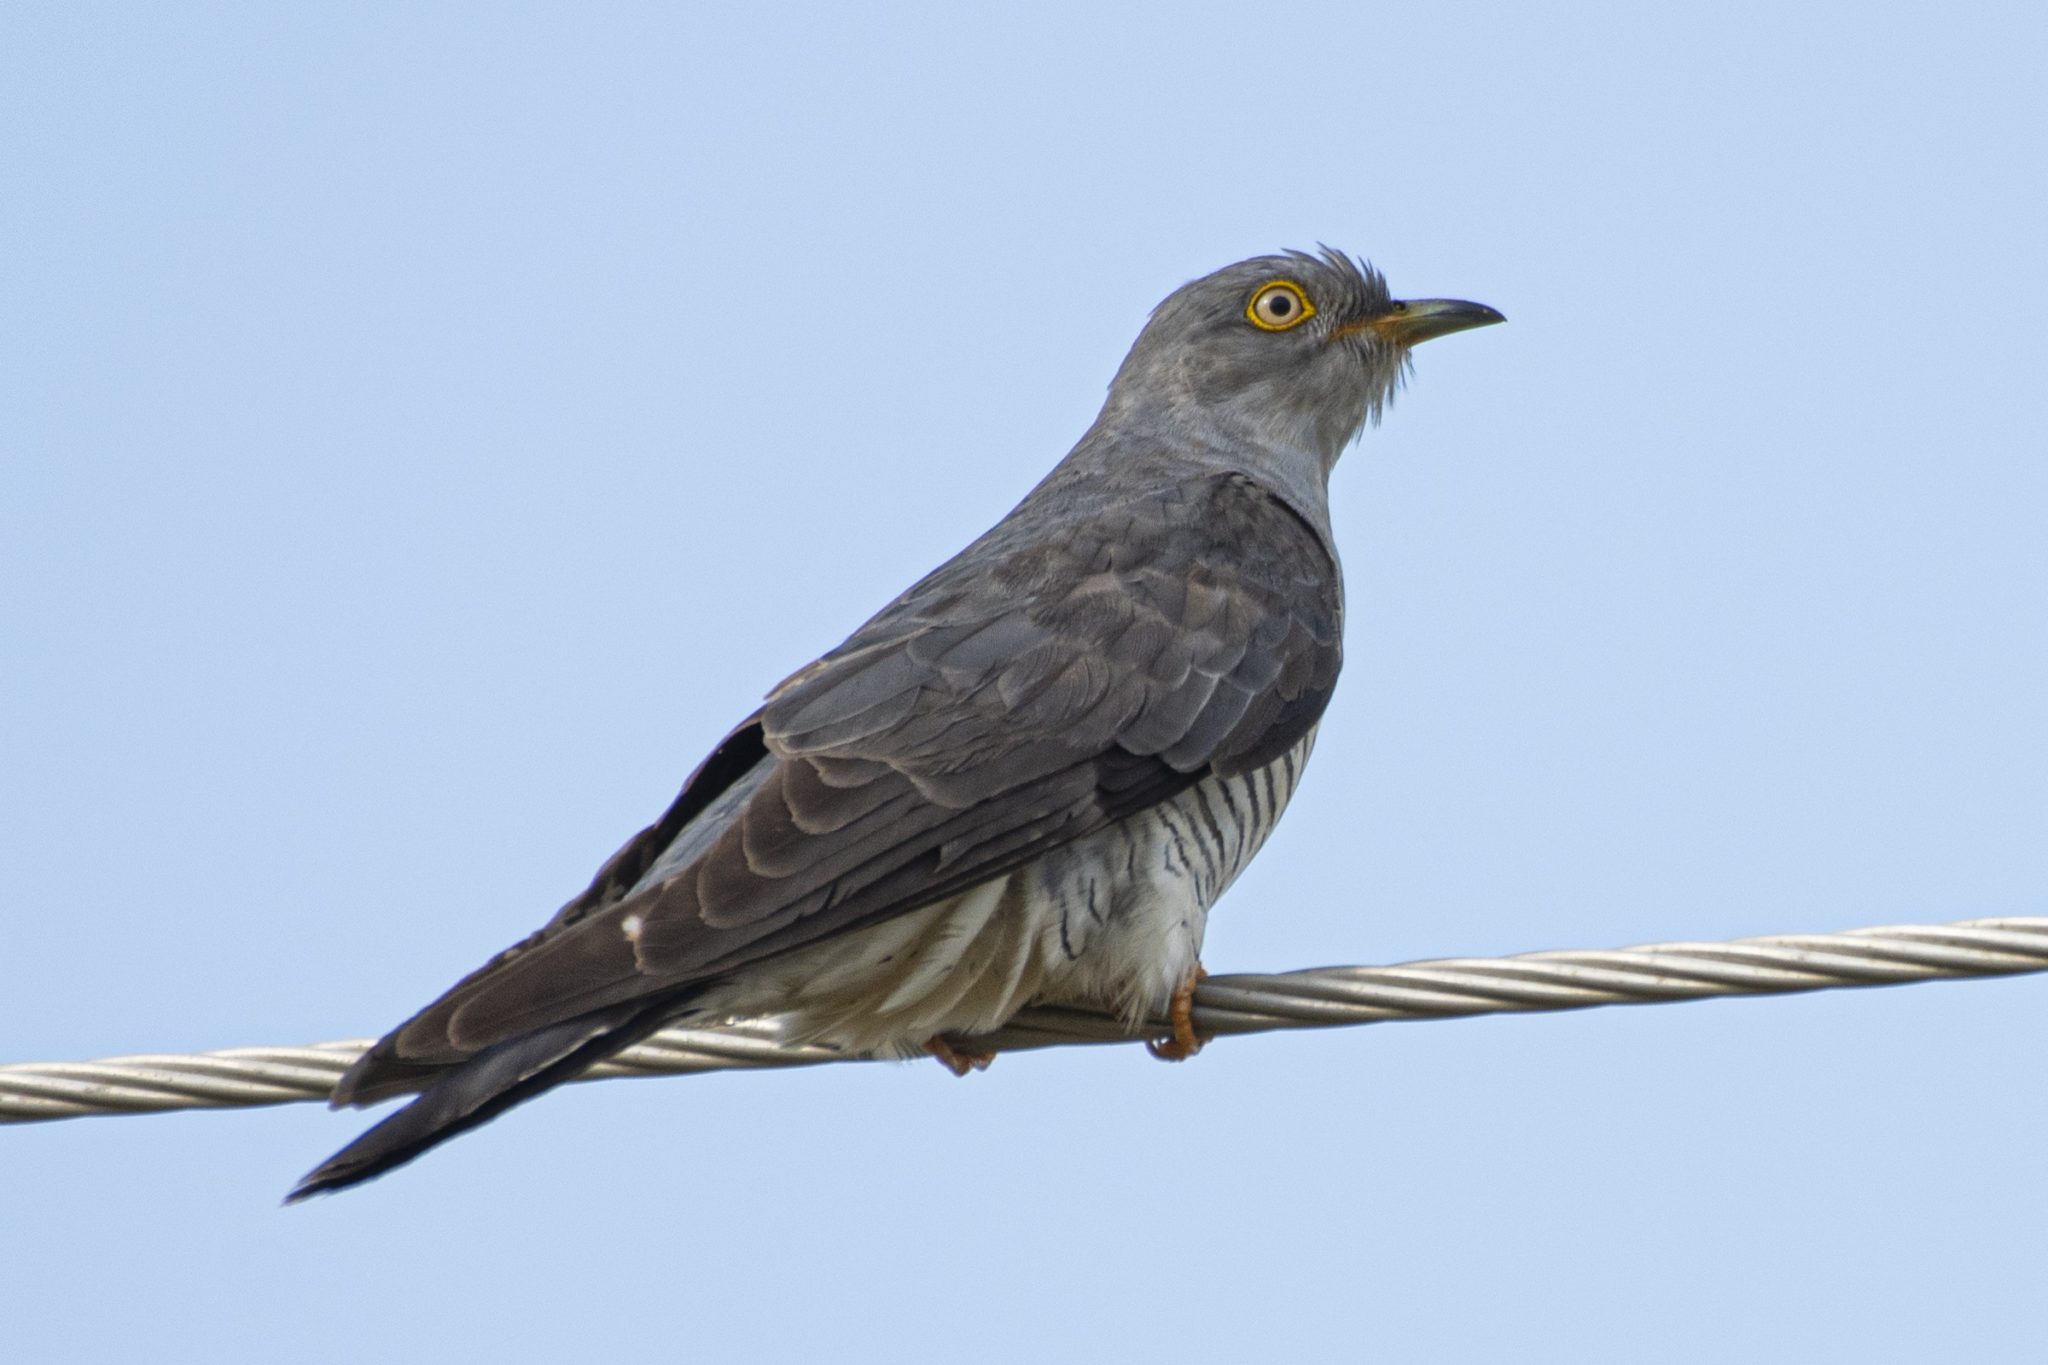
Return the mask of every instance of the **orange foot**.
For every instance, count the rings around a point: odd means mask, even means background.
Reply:
[[[993,1051],[976,1051],[964,1047],[939,1034],[926,1042],[925,1049],[957,1077],[965,1077],[972,1071],[986,1070],[998,1054]]]
[[[1197,961],[1171,997],[1169,1013],[1173,1031],[1170,1037],[1148,1041],[1146,1046],[1154,1057],[1166,1061],[1183,1061],[1197,1054],[1209,1039],[1196,1031],[1192,1018],[1193,998],[1197,984],[1209,975]]]

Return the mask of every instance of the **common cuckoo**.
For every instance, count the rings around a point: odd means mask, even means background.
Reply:
[[[1414,343],[1503,320],[1493,308],[1457,300],[1396,301],[1371,266],[1330,251],[1251,258],[1183,286],[1158,305],[1116,374],[1100,415],[1070,454],[998,524],[882,609],[839,646],[787,679],[705,759],[665,814],[627,842],[543,928],[493,958],[373,1046],[337,1083],[335,1106],[418,1095],[304,1178],[292,1199],[358,1184],[556,1085],[671,1022],[774,1017],[787,1038],[883,1056],[932,1053],[959,1072],[987,1060],[972,1044],[1030,1002],[1068,1002],[1174,1021],[1157,1052],[1176,1059],[1200,1046],[1188,1013],[1209,908],[1258,850],[1296,789],[1340,668],[1343,590],[1326,497],[1332,466],[1402,381]]]

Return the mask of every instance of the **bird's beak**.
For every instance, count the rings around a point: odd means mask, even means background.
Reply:
[[[1387,311],[1372,319],[1344,324],[1333,331],[1331,339],[1370,331],[1395,345],[1406,347],[1437,337],[1505,321],[1504,315],[1492,307],[1468,301],[1448,299],[1394,301]]]

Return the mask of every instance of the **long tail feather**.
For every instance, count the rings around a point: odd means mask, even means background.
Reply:
[[[284,1201],[288,1204],[362,1183],[408,1162],[432,1148],[573,1077],[597,1061],[646,1037],[662,1023],[666,1013],[637,1004],[585,1015],[488,1048],[432,1084],[404,1108],[381,1121],[300,1180]]]

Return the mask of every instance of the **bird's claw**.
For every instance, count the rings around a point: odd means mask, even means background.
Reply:
[[[996,1052],[970,1049],[942,1035],[936,1035],[925,1043],[926,1051],[956,1076],[965,1078],[971,1071],[986,1070],[996,1057]]]
[[[1183,1061],[1197,1054],[1210,1038],[1195,1029],[1192,1015],[1195,986],[1209,975],[1199,962],[1190,968],[1182,983],[1172,995],[1168,1012],[1173,1031],[1170,1036],[1146,1041],[1146,1046],[1151,1055],[1160,1060],[1175,1062]]]

